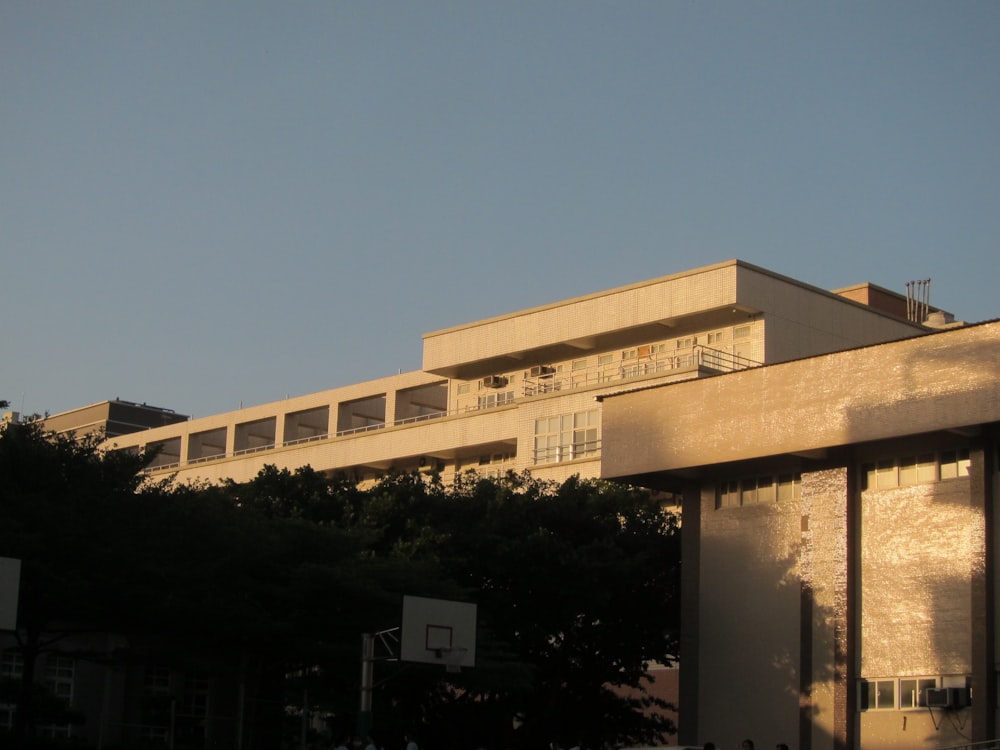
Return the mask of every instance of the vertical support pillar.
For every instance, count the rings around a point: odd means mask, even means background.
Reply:
[[[996,447],[991,439],[970,448],[970,506],[982,514],[982,526],[976,556],[981,562],[972,573],[971,585],[972,669],[972,738],[984,740],[996,737],[996,720],[997,690],[996,679],[995,616],[995,546],[992,542],[996,530],[994,484],[995,468],[994,461]]]
[[[679,691],[679,703],[682,708],[678,720],[679,724],[678,743],[685,745],[698,745],[700,728],[699,715],[699,663],[700,643],[699,639],[700,603],[700,554],[702,499],[702,488],[696,480],[684,488],[682,499],[682,511],[683,523],[681,529],[682,558],[681,615]]]

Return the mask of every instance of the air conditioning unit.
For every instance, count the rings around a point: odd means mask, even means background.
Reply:
[[[924,703],[931,708],[946,708],[951,706],[948,688],[925,688]]]
[[[926,688],[924,695],[924,702],[927,707],[932,708],[961,708],[969,706],[971,702],[970,692],[967,688],[951,687],[945,688]]]
[[[495,375],[484,377],[481,384],[487,388],[500,388],[506,386],[509,380],[505,376]]]
[[[540,377],[546,375],[552,374],[555,372],[555,368],[550,366],[533,366],[529,371],[530,377]]]

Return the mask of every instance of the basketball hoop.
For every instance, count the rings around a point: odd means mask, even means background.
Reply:
[[[447,673],[461,673],[461,664],[468,650],[467,648],[459,647],[445,647],[434,650],[437,658],[445,662],[446,670]]]

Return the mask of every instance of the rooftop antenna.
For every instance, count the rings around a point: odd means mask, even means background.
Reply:
[[[921,280],[909,281],[906,284],[907,319],[913,322],[922,323],[929,315],[929,308],[930,288],[931,278]]]

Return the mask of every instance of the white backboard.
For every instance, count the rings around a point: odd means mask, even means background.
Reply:
[[[438,664],[453,670],[459,667],[475,667],[476,648],[477,606],[473,603],[414,596],[403,596],[400,636],[400,661]]]
[[[21,561],[18,559],[0,557],[0,630],[15,630],[16,626],[19,592]]]

